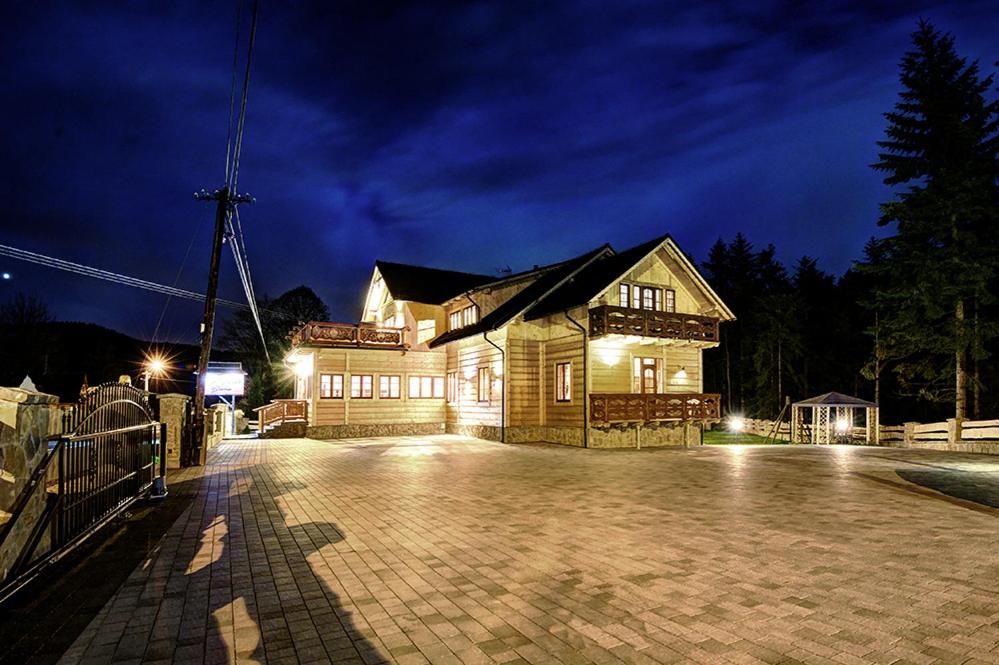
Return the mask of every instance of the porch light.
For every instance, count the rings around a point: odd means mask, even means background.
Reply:
[[[675,378],[679,380],[683,380],[687,379],[687,373],[685,367],[681,367],[675,374]]]

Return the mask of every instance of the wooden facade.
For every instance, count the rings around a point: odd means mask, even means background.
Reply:
[[[700,424],[720,418],[720,395],[703,393],[702,350],[718,345],[718,323],[734,318],[668,238],[619,256],[608,248],[569,261],[498,280],[473,275],[488,283],[445,298],[419,297],[440,302],[420,302],[394,297],[407,290],[399,285],[399,264],[392,264],[392,276],[375,269],[361,323],[354,327],[312,322],[293,334],[293,350],[287,360],[299,377],[295,398],[308,402],[310,433],[320,436],[396,433],[430,428],[508,441],[546,441],[576,445],[631,445],[632,440],[651,445],[699,441]],[[411,393],[413,377],[426,377],[444,389],[429,396]],[[350,394],[361,380],[370,385],[369,392]],[[426,270],[446,284],[450,272]],[[645,300],[623,303],[625,292]],[[592,293],[576,293],[582,283],[591,285]],[[451,314],[475,307],[475,316]],[[388,385],[398,385],[398,392],[379,392]],[[661,309],[626,306],[653,303]]]

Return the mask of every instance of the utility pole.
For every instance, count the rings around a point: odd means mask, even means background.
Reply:
[[[252,196],[229,193],[228,185],[210,193],[203,190],[195,194],[195,199],[205,201],[212,200],[216,201],[216,211],[208,286],[206,291],[204,316],[201,326],[201,338],[194,405],[194,431],[191,439],[192,443],[191,456],[188,463],[200,466],[204,440],[204,420],[205,380],[213,338],[217,292],[221,255],[228,219],[236,204],[253,202]]]

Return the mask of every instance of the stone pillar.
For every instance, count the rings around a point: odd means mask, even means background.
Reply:
[[[962,443],[963,431],[963,418],[949,418],[947,421],[947,444],[954,445]]]
[[[58,435],[61,422],[57,396],[16,388],[0,387],[0,523],[6,523],[16,500],[37,466],[45,457],[50,437]],[[44,482],[37,486],[33,496],[11,534],[0,546],[0,579],[4,578],[23,546],[44,508],[47,495]],[[47,534],[43,536],[38,548],[49,547]]]
[[[181,450],[182,432],[185,422],[185,415],[191,398],[182,394],[170,393],[157,395],[159,406],[159,415],[160,421],[166,424],[167,469],[179,469],[181,465]]]

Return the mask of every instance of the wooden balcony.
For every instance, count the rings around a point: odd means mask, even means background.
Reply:
[[[308,422],[308,400],[279,399],[254,410],[258,415],[258,432],[262,433],[271,428],[287,422]]]
[[[602,305],[589,310],[589,332],[592,337],[614,334],[707,342],[719,342],[719,319],[715,318],[692,314],[646,310],[607,305]]]
[[[385,328],[369,323],[350,324],[327,322],[311,322],[303,325],[291,334],[291,347],[308,346],[349,347],[392,349],[405,349],[403,329],[397,328]]]
[[[658,421],[720,420],[720,394],[671,393],[641,394],[617,393],[590,394],[590,419],[592,424],[605,424],[630,422],[643,423]]]

